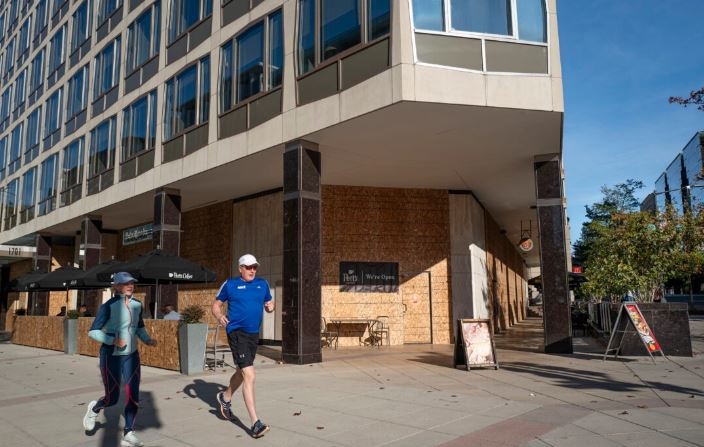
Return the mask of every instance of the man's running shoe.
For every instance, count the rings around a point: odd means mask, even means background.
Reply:
[[[94,400],[89,403],[87,407],[87,410],[83,419],[83,426],[85,430],[89,432],[94,430],[98,413],[94,412],[93,409],[97,402],[98,401]]]
[[[223,417],[228,420],[232,420],[234,417],[231,410],[231,401],[225,401],[224,396],[224,392],[219,392],[216,396],[218,402],[220,406],[220,412]]]
[[[121,442],[121,446],[128,447],[141,447],[145,444],[138,438],[133,430],[124,434]]]
[[[254,424],[251,429],[253,438],[258,438],[262,437],[265,433],[269,431],[270,427],[259,420],[257,420]]]

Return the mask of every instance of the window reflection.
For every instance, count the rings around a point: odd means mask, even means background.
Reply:
[[[443,0],[413,0],[413,15],[415,28],[420,29],[438,31],[444,30]]]
[[[348,49],[364,44],[388,35],[390,28],[391,2],[386,0],[299,0],[298,18],[297,65],[299,75],[309,72],[322,62],[332,58]],[[442,0],[429,0],[434,3],[442,4]],[[363,24],[367,32],[362,34]]]
[[[238,84],[237,88],[239,101],[259,93],[262,89],[263,71],[263,54],[264,42],[263,25],[260,24],[251,28],[237,39],[238,46],[237,73]]]
[[[167,140],[181,133],[190,127],[208,121],[210,94],[209,57],[205,57],[197,63],[190,66],[173,78],[169,79],[166,84],[166,90],[164,124],[164,138]]]
[[[390,29],[390,0],[369,0],[368,7],[368,24],[369,22],[368,31],[368,40],[373,40],[389,33]]]
[[[359,5],[357,0],[321,0],[321,37],[322,59],[325,60],[361,42],[361,25],[360,20]]]
[[[141,97],[124,109],[123,114],[122,143],[122,161],[124,162],[142,151],[151,149],[155,147],[156,117],[156,91],[153,91],[148,94]]]
[[[522,40],[536,42],[547,42],[547,18],[545,0],[479,0],[412,0],[414,27],[419,30],[438,31],[445,31],[445,18],[449,15],[450,30],[457,31],[488,34],[513,37]],[[514,19],[512,7],[515,3],[516,9],[516,16]]]
[[[89,156],[89,172],[90,176],[94,176],[103,172],[108,169],[112,168],[114,164],[115,152],[115,139],[116,117],[112,116],[101,123],[91,131],[91,138]]]
[[[511,22],[511,13],[510,0],[451,0],[451,19],[452,29],[464,31],[503,35],[512,35]]]
[[[546,14],[545,5],[543,0],[517,0],[517,9],[519,37],[521,40],[525,40],[539,42],[547,42],[547,37]]]
[[[39,205],[38,215],[44,215],[54,210],[58,176],[57,177],[58,161],[58,154],[53,154],[42,162],[41,171]]]

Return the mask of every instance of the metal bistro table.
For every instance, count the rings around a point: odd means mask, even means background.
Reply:
[[[337,328],[338,338],[344,336],[354,336],[358,333],[360,345],[365,345],[374,346],[373,328],[377,321],[375,318],[336,318],[334,317],[329,320]],[[346,332],[342,331],[343,326],[350,326]],[[358,328],[355,330],[352,326],[363,326],[363,329]],[[363,338],[367,333],[367,339]]]

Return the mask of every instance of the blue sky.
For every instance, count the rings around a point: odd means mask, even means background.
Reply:
[[[704,0],[558,0],[557,8],[565,107],[563,147],[567,202],[573,243],[578,239],[584,219],[584,207],[600,200],[602,186],[612,186],[631,178],[643,181],[646,187],[638,193],[641,200],[654,188],[654,182],[697,131],[704,130],[704,112],[668,103],[668,96],[688,96],[689,92],[704,86]]]

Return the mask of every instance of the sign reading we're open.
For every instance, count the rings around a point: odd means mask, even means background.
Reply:
[[[341,292],[370,292],[393,293],[398,292],[399,282],[398,263],[388,262],[340,262],[340,274],[339,279]]]

